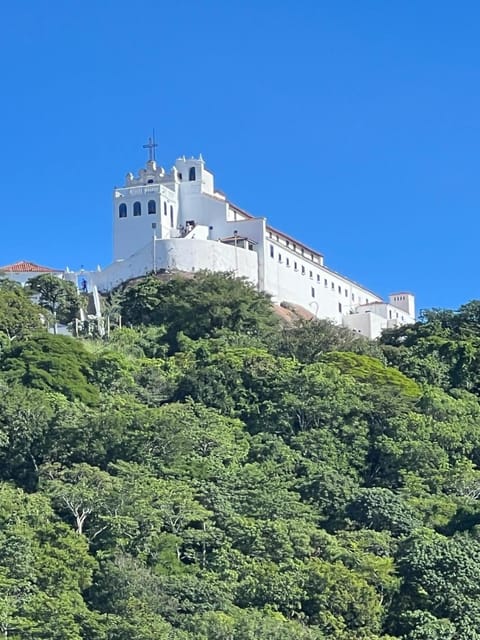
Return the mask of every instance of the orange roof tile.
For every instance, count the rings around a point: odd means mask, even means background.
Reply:
[[[51,268],[39,265],[35,263],[28,261],[18,261],[18,262],[8,265],[0,267],[0,272],[4,271],[9,272],[21,272],[44,273],[59,273],[61,270]]]

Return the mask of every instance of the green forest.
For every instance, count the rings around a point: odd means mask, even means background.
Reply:
[[[76,338],[47,332],[45,322],[71,322],[84,300],[73,289],[43,275],[25,289],[7,280],[0,280],[0,637],[16,640],[480,640],[480,301],[469,302],[456,311],[435,309],[424,312],[417,324],[387,331],[374,343],[326,321],[281,318],[265,295],[229,274],[200,273],[188,278],[150,276],[117,289],[104,300],[105,314],[112,326],[106,337],[92,330]]]

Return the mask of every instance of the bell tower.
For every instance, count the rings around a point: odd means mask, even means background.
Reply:
[[[113,194],[113,257],[115,261],[124,260],[132,256],[151,242],[155,238],[160,239],[176,236],[176,214],[178,207],[178,182],[175,169],[170,173],[165,172],[164,168],[157,165],[155,152],[157,145],[154,133],[142,147],[148,150],[148,159],[144,167],[139,170],[137,175],[127,173],[124,186],[119,188],[115,188]]]

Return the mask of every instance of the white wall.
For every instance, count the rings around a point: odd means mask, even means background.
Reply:
[[[371,312],[347,315],[343,317],[342,324],[353,331],[371,339],[377,338],[382,334],[383,329],[387,328],[387,320],[376,314]]]
[[[188,239],[176,239],[165,241],[157,241],[157,269],[164,268],[168,270],[190,272],[205,270],[224,272],[230,271],[247,278],[256,286],[258,282],[258,264],[256,252],[209,240]]]
[[[155,270],[191,272],[206,270],[218,272],[235,272],[239,277],[244,276],[255,285],[258,285],[258,262],[256,252],[241,248],[237,248],[218,242],[207,240],[185,238],[181,239],[155,240]],[[92,285],[96,285],[100,291],[107,291],[127,280],[145,275],[154,270],[153,240],[135,254],[127,259],[114,263],[101,272],[90,272],[90,280]]]
[[[278,302],[285,301],[296,303],[310,310],[318,317],[328,318],[340,324],[343,316],[356,309],[357,305],[364,301],[381,300],[375,294],[342,276],[311,260],[310,256],[278,244],[268,237],[265,242],[265,250],[264,289],[273,296],[274,300]]]
[[[388,326],[391,327],[398,326],[402,324],[415,322],[415,318],[411,316],[405,311],[397,306],[384,302],[379,303],[364,304],[356,308],[356,310],[359,314],[368,313],[374,313],[388,321]]]

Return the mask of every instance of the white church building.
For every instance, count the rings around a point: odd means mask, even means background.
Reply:
[[[150,159],[137,175],[127,174],[124,186],[113,190],[113,263],[103,270],[74,272],[58,270],[24,261],[0,267],[0,277],[7,277],[23,284],[36,275],[48,273],[73,281],[83,290],[93,293],[97,318],[100,314],[99,292],[104,293],[129,280],[151,273],[190,273],[202,270],[233,273],[246,278],[259,290],[269,293],[276,305],[283,302],[301,306],[317,318],[325,318],[370,338],[377,338],[384,329],[415,322],[415,300],[413,294],[402,292],[391,294],[387,301],[354,281],[328,268],[320,252],[269,225],[265,217],[253,216],[232,203],[223,193],[215,189],[214,176],[206,167],[203,158],[179,158],[169,173],[157,165],[154,154],[155,143],[150,139],[148,146]]]
[[[126,281],[152,272],[163,273],[209,271],[230,272],[245,277],[257,288],[270,294],[274,303],[286,302],[301,306],[319,318],[326,318],[371,338],[378,337],[383,329],[415,322],[415,300],[412,294],[401,292],[390,295],[387,301],[350,279],[328,268],[321,253],[269,225],[266,218],[253,216],[232,203],[224,194],[215,188],[213,173],[206,168],[203,158],[179,158],[169,173],[156,164],[154,153],[155,144],[150,140],[148,147],[150,159],[137,175],[128,173],[123,187],[115,188],[113,194],[113,263],[102,271],[85,273],[89,289],[97,287],[100,292],[106,292]]]

